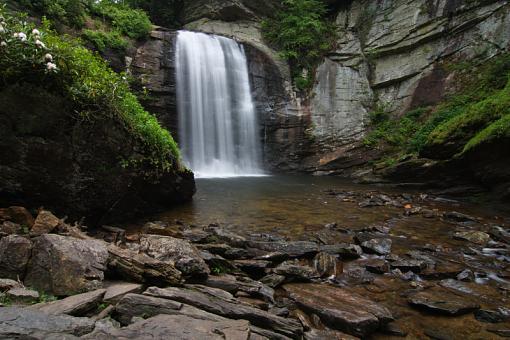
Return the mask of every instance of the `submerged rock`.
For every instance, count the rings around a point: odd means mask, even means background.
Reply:
[[[86,240],[79,239],[52,234],[45,234],[35,239],[30,260],[27,267],[27,272],[25,280],[25,284],[51,294],[60,296],[71,295],[98,288],[104,278],[108,256],[106,245],[103,241],[90,239]]]
[[[282,287],[296,303],[306,311],[317,314],[326,326],[357,336],[365,337],[393,319],[391,312],[386,308],[370,300],[341,288],[328,285],[314,284],[287,284]]]
[[[457,239],[464,240],[481,245],[483,245],[487,244],[490,239],[490,235],[484,232],[480,231],[459,231],[454,233],[454,238]]]
[[[469,313],[480,308],[480,305],[467,298],[464,298],[453,294],[445,290],[435,289],[429,289],[429,290],[417,293],[411,296],[408,301],[412,305],[434,313],[453,316]]]

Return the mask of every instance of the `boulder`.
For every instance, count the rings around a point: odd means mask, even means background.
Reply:
[[[429,289],[429,290],[417,293],[409,297],[408,301],[411,305],[433,313],[454,316],[469,313],[480,308],[480,305],[472,301],[468,298],[455,295],[448,291],[443,289]]]
[[[385,324],[393,320],[392,314],[387,308],[376,303],[362,296],[342,288],[321,284],[287,284],[282,287],[296,303],[305,311],[316,314],[325,325],[333,329],[339,330],[355,336],[365,337],[378,329]]]
[[[197,285],[193,285],[186,288],[179,288],[171,287],[163,289],[155,287],[150,287],[144,294],[151,296],[163,298],[187,304],[208,312],[232,319],[244,319],[249,321],[255,326],[266,329],[293,338],[300,338],[302,334],[302,328],[298,321],[290,319],[286,319],[247,305],[243,304],[224,291]]]
[[[159,261],[147,255],[138,253],[132,250],[120,248],[111,244],[108,248],[109,257],[108,262],[108,271],[112,277],[119,277],[127,280],[131,280],[140,283],[146,283],[160,286],[181,284],[181,273],[175,267],[173,262]]]
[[[34,219],[32,215],[26,208],[19,206],[11,206],[11,207],[4,209],[4,213],[0,213],[3,218],[20,225],[30,229],[34,223]]]
[[[54,315],[66,314],[74,316],[83,316],[88,312],[96,308],[101,302],[106,291],[105,289],[98,289],[98,290],[71,296],[63,299],[46,303],[42,303],[31,306],[30,309],[42,311],[47,314]]]
[[[200,251],[188,241],[168,236],[152,235],[143,235],[140,240],[140,250],[159,261],[169,262],[170,261],[174,263],[176,268],[183,273],[183,276],[194,279],[206,279],[209,273],[209,268],[200,255]]]
[[[64,339],[71,335],[80,336],[91,332],[94,328],[94,321],[87,318],[80,318],[64,315],[49,315],[40,311],[31,310],[26,308],[10,307],[1,308],[0,317],[0,338],[5,339],[38,339],[43,340],[48,339],[50,335],[55,339]]]
[[[50,233],[59,226],[62,222],[55,216],[50,212],[45,210],[41,210],[38,215],[30,231],[30,236],[39,236],[45,234]]]
[[[135,340],[142,339],[198,339],[211,340],[215,339],[220,340],[228,339],[235,340],[246,340],[251,339],[250,334],[250,325],[248,321],[244,320],[226,320],[217,321],[198,319],[183,315],[158,315],[145,320],[141,320],[121,329],[110,328],[96,331],[89,336],[84,337],[87,339],[102,340],[119,339],[131,339]]]
[[[0,277],[4,278],[8,278],[16,280],[18,279],[23,280],[25,276],[27,265],[31,256],[32,248],[32,242],[25,237],[14,235],[10,235],[0,239]]]
[[[25,279],[25,284],[54,295],[61,296],[71,295],[87,291],[96,289],[100,286],[103,279],[108,257],[107,245],[102,241],[90,239],[86,240],[52,234],[46,234],[34,239],[32,255],[27,267],[27,273]]]
[[[9,221],[5,221],[2,223],[0,223],[0,237],[1,237],[13,234],[23,234],[26,230],[19,224]]]

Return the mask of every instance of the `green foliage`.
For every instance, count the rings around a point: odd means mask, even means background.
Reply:
[[[82,27],[84,24],[88,8],[92,2],[92,0],[21,0],[20,3],[27,8],[47,17],[57,22],[76,27]]]
[[[143,10],[133,9],[128,6],[107,1],[102,1],[92,6],[92,11],[93,13],[110,21],[114,29],[127,36],[134,39],[141,39],[147,37],[152,28],[152,24],[148,16]]]
[[[167,130],[161,128],[156,118],[144,110],[136,98],[131,92],[125,76],[117,74],[107,66],[105,61],[82,46],[79,41],[68,37],[62,37],[49,29],[49,24],[46,20],[39,36],[47,47],[38,48],[35,42],[35,35],[31,33],[32,27],[25,23],[23,19],[10,17],[2,8],[0,13],[6,20],[5,34],[0,34],[0,40],[7,41],[0,54],[0,86],[9,85],[24,82],[34,83],[61,94],[70,100],[74,105],[77,119],[92,120],[115,119],[127,130],[144,145],[143,157],[137,161],[144,164],[149,163],[164,171],[169,171],[180,159],[178,147]],[[12,31],[21,32],[27,35],[27,41],[12,37]],[[47,55],[51,56],[52,62],[47,62]]]
[[[448,66],[449,70],[457,72],[457,77],[463,85],[460,91],[450,96],[432,110],[427,110],[419,113],[415,111],[407,113],[403,118],[389,119],[382,110],[375,110],[371,115],[374,128],[364,141],[366,146],[374,146],[381,142],[385,142],[399,152],[423,153],[427,156],[433,156],[436,150],[441,150],[446,153],[440,156],[452,156],[468,151],[481,144],[501,138],[506,138],[510,136],[510,54],[503,54],[478,67],[471,62],[464,62]]]
[[[327,13],[326,6],[323,2],[316,0],[283,0],[284,9],[276,13],[275,17],[271,19],[263,21],[262,25],[265,38],[272,44],[278,48],[282,57],[288,60],[291,66],[295,85],[299,89],[303,90],[310,87],[313,84],[312,71],[315,66],[321,59],[332,47],[335,37],[335,30],[332,24],[327,21],[325,17]],[[307,75],[302,75],[304,70]]]
[[[169,28],[180,28],[183,24],[180,17],[184,7],[184,0],[127,0],[124,2],[132,8],[142,9],[148,13],[152,22],[158,25]]]
[[[82,32],[82,38],[87,41],[91,43],[99,52],[104,52],[107,48],[116,50],[123,51],[127,48],[128,44],[127,40],[117,31],[109,31],[107,32],[99,30],[89,30],[87,29]]]
[[[55,301],[57,300],[57,297],[54,296],[50,294],[46,294],[45,292],[39,292],[39,297],[38,301],[39,303],[43,303]]]

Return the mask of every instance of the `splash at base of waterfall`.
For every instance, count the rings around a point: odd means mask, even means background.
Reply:
[[[228,38],[200,33],[180,31],[177,38],[176,58],[177,98],[179,117],[179,136],[184,162],[201,178],[212,177],[264,176],[261,164],[261,149],[260,132],[250,88],[247,60],[242,45]]]

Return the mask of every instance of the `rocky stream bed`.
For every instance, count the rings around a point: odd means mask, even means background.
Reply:
[[[137,228],[123,229],[107,225],[91,231],[78,223],[70,224],[46,210],[39,210],[35,218],[23,207],[0,208],[0,287],[2,306],[0,310],[0,339],[358,339],[496,339],[510,336],[510,235],[508,216],[476,216],[463,212],[464,204],[425,194],[406,194],[376,191],[327,190],[322,194],[339,208],[346,204],[365,211],[378,211],[378,223],[351,223],[338,221],[296,233],[260,232],[221,224],[197,225],[181,222],[148,222]],[[408,228],[399,227],[404,220]]]

